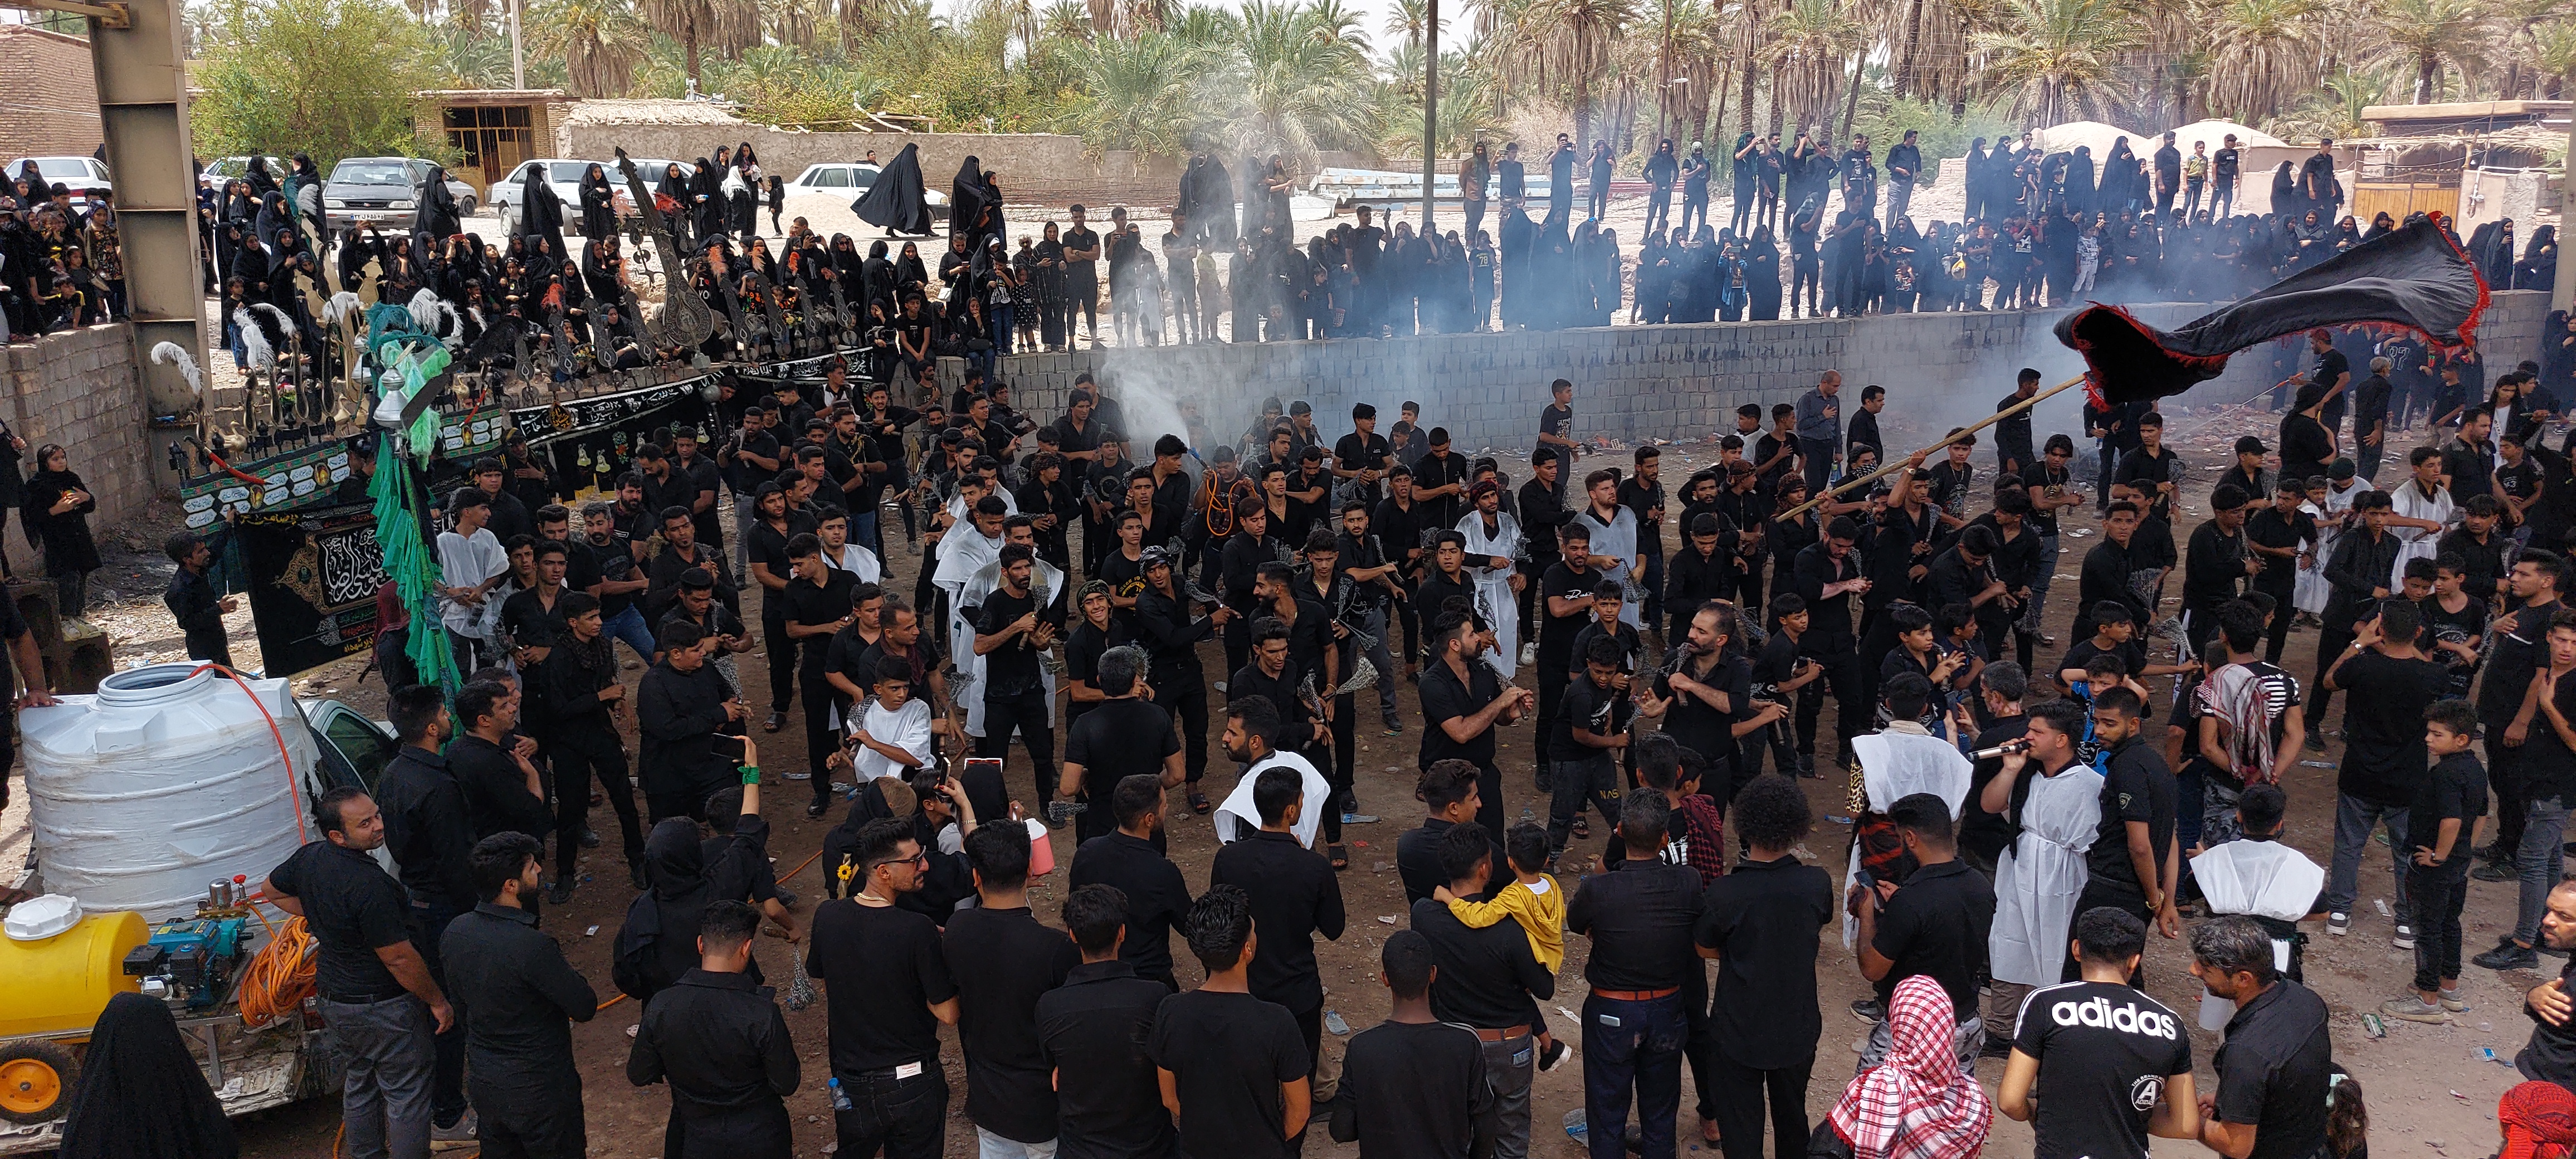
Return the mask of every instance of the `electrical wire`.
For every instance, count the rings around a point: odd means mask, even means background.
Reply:
[[[314,992],[318,945],[301,916],[290,916],[282,926],[272,928],[270,939],[243,969],[236,999],[245,1028],[256,1030],[270,1026],[299,1010],[303,1000]]]

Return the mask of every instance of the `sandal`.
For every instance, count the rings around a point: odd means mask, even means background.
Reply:
[[[1578,814],[1571,824],[1571,836],[1577,839],[1588,839],[1590,835],[1586,815]]]
[[[1192,789],[1187,796],[1188,805],[1197,814],[1204,815],[1210,812],[1212,807],[1208,797],[1202,792]]]
[[[1337,872],[1346,870],[1349,864],[1347,848],[1342,844],[1334,843],[1328,845],[1328,858],[1332,868]]]

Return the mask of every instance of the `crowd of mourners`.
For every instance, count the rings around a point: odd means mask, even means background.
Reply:
[[[318,944],[316,997],[344,1066],[344,1154],[412,1158],[470,1139],[490,1155],[585,1155],[584,1086],[570,1028],[613,1008],[633,1022],[623,1078],[669,1091],[665,1156],[785,1157],[797,1107],[831,1113],[837,1155],[910,1158],[947,1152],[953,1032],[978,1156],[1298,1155],[1318,1125],[1373,1159],[1528,1155],[1535,1073],[1579,1064],[1588,1154],[1673,1159],[1688,1098],[1700,1143],[1736,1158],[1968,1159],[2001,1114],[2034,1123],[2038,1155],[2146,1155],[2150,1136],[2188,1139],[2229,1158],[2356,1159],[2368,1141],[2362,1090],[2336,1066],[2325,1001],[2303,984],[2306,935],[2362,929],[2360,868],[2385,827],[2394,910],[2376,919],[2416,967],[2380,1013],[2434,1026],[2479,1014],[2461,982],[2470,883],[2510,884],[2516,924],[2466,964],[2523,971],[2576,946],[2576,885],[2560,881],[2576,748],[2576,614],[2560,603],[2576,520],[2574,400],[2576,325],[2558,316],[2534,357],[2488,379],[2486,361],[2361,332],[2308,334],[2274,439],[2241,438],[2229,462],[2184,464],[2151,404],[2086,409],[2099,468],[2079,479],[2073,434],[2037,435],[2028,410],[1877,478],[1889,391],[1824,372],[1796,401],[1739,411],[1714,464],[1669,485],[1655,445],[1606,457],[1576,435],[1576,383],[1555,381],[1526,456],[1469,455],[1422,405],[1355,406],[1337,435],[1301,400],[1267,400],[1241,435],[1145,431],[1087,374],[1053,422],[1022,413],[980,365],[946,395],[899,386],[902,360],[724,392],[717,431],[656,430],[596,493],[515,440],[438,500],[438,627],[465,678],[453,692],[412,682],[389,587],[378,654],[400,752],[370,786],[321,797],[310,843],[265,875],[263,897],[305,920]],[[1385,743],[1416,736],[1413,822],[1390,844],[1409,910],[1377,955],[1391,1016],[1332,1045],[1317,941],[1347,937],[1348,828],[1369,824],[1353,767],[1365,712]],[[67,1154],[227,1155],[231,1132],[146,1013],[133,1073],[93,1054],[66,1133]],[[2576,1143],[2573,964],[2523,996],[2532,1029],[2498,1122],[2535,1156]],[[1870,1036],[1823,1122],[1811,1122],[1824,970],[1858,972]],[[622,900],[603,977],[574,970],[544,914],[602,888]],[[204,546],[183,536],[170,601],[196,657],[224,647]],[[786,790],[825,831],[816,879],[780,878],[763,796]],[[428,229],[376,260],[396,288],[496,271],[478,244],[409,264]],[[2184,936],[2200,1007],[2178,1012],[2139,989],[2148,942]],[[2093,530],[2064,641],[2042,624],[2063,534]],[[1221,842],[1202,880],[1170,859],[1168,824],[1186,809]],[[2283,782],[2335,735],[2334,801],[2293,799]],[[1067,829],[1060,908],[1034,912],[1027,882]],[[825,1051],[794,1043],[781,1005],[825,1005]],[[1818,862],[1811,778],[1850,831]],[[763,738],[794,725],[805,760],[763,764]],[[2293,825],[2333,834],[2324,867],[2283,841]],[[2222,1035],[2201,1091],[2190,1024]],[[2034,398],[2041,376],[2021,371],[1998,411]],[[2314,659],[2283,656],[2302,623],[2318,633]],[[589,828],[594,794],[618,817],[614,839]],[[536,295],[561,306],[579,262]],[[541,210],[523,253],[553,253]],[[691,223],[719,247],[738,219]]]

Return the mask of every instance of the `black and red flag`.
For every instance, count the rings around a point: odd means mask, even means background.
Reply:
[[[2070,314],[2054,327],[2060,341],[2082,354],[2089,367],[2090,392],[2111,405],[2178,394],[2223,372],[2231,354],[2262,342],[2322,326],[2373,324],[2417,331],[2439,348],[2455,349],[2473,345],[2476,323],[2489,302],[2488,286],[2436,216],[2416,220],[2168,332],[2147,326],[2119,307],[2095,303]]]

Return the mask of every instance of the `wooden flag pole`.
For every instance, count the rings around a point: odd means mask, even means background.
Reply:
[[[2010,406],[1974,424],[1955,431],[1917,453],[1927,455],[2013,415],[2027,410],[2063,391],[2083,383],[2087,376],[2078,376]],[[1867,475],[1846,481],[1777,516],[1776,521],[1791,521],[1835,496],[1870,483],[1906,464],[1911,457],[1890,459]]]

